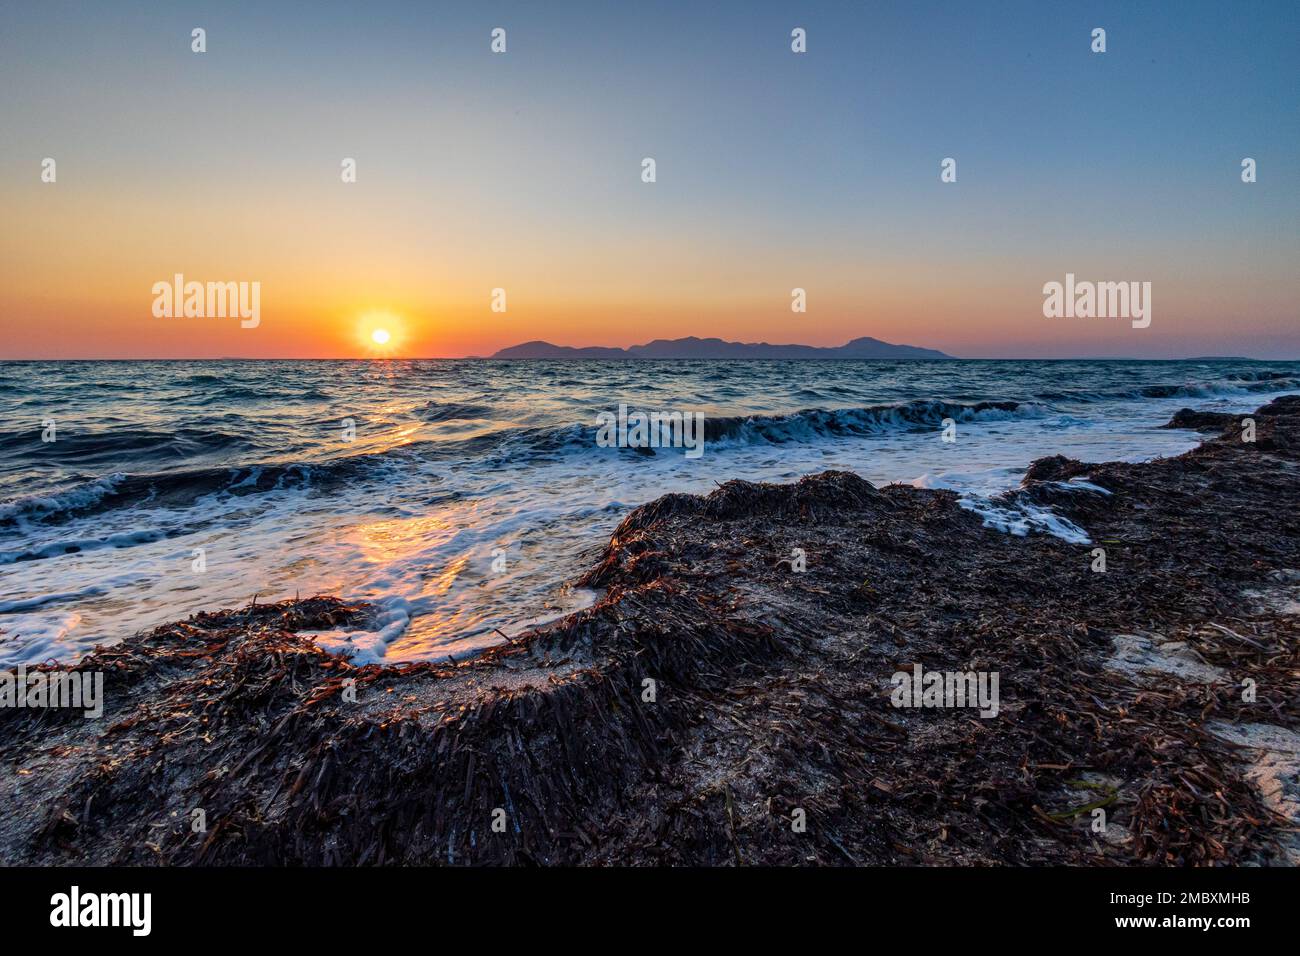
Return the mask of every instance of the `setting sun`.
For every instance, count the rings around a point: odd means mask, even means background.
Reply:
[[[357,343],[363,350],[363,354],[388,357],[402,352],[408,344],[408,324],[405,318],[397,312],[382,309],[367,311],[359,315],[357,322]]]

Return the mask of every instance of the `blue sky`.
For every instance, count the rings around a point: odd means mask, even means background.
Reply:
[[[284,309],[262,340],[303,336],[304,314],[325,299],[385,302],[446,333],[423,346],[455,354],[540,336],[583,344],[621,316],[602,344],[624,344],[673,333],[834,344],[861,333],[973,355],[1300,354],[1296,309],[1300,195],[1300,3],[1058,3],[256,3],[78,4],[9,2],[0,35],[0,200],[49,245],[38,249],[12,236],[2,248],[23,276],[0,301],[0,322],[58,307],[123,311],[144,279],[184,266],[268,276]],[[1141,338],[1108,326],[1052,326],[1036,312],[1042,284],[1072,271],[1084,277],[1154,281],[1157,319]],[[469,306],[483,284],[511,283],[528,307],[485,338]],[[357,156],[365,193],[343,210],[336,187],[339,156]],[[49,212],[31,164],[58,155],[62,209]],[[83,299],[51,299],[51,259],[87,277]],[[792,324],[787,290],[809,288],[810,316]],[[649,190],[636,179],[641,157],[654,156],[660,180]],[[199,58],[188,49],[191,27],[207,29],[208,52]],[[507,28],[508,54],[487,52],[489,29]],[[938,184],[939,159],[957,158],[958,183]],[[789,34],[796,25],[808,31],[808,54],[792,55]],[[1260,182],[1241,184],[1239,162],[1256,158]],[[1107,53],[1090,52],[1092,28],[1107,29]],[[333,284],[309,285],[313,263]]]

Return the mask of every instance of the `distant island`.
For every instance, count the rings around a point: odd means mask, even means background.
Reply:
[[[621,348],[592,346],[582,347],[557,346],[543,341],[533,341],[500,350],[490,357],[494,359],[704,359],[758,360],[949,359],[954,358],[936,350],[906,345],[891,344],[869,337],[859,337],[839,347],[819,347],[793,344],[781,345],[729,342],[716,338],[700,338],[692,336],[673,340],[658,339],[644,345]]]

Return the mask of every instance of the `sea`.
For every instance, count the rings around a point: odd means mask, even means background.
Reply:
[[[1088,461],[1136,461],[1181,454],[1202,439],[1193,432],[1160,428],[1179,407],[1244,412],[1300,387],[1300,363],[1209,359],[1186,361],[713,361],[273,360],[0,362],[0,665],[75,660],[94,647],[199,612],[325,593],[376,605],[363,627],[314,634],[319,643],[361,662],[462,658],[598,599],[573,585],[630,510],[669,492],[706,493],[729,479],[785,483],[827,469],[851,470],[874,482],[952,489],[999,534],[1052,534],[1086,546],[1087,532],[1049,511],[1017,509],[997,500],[1037,457],[1060,454]],[[620,409],[704,417],[702,448],[623,448],[598,440],[601,419]]]

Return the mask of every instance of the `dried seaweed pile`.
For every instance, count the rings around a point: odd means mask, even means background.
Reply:
[[[706,497],[669,495],[630,514],[583,583],[605,590],[598,605],[462,664],[356,667],[323,651],[302,632],[363,620],[369,609],[324,597],[204,615],[98,650],[77,666],[106,671],[104,719],[57,711],[0,711],[0,861],[175,864],[608,863],[785,864],[952,863],[1205,864],[1274,861],[1288,825],[1245,772],[1245,754],[1213,729],[1220,722],[1300,729],[1300,623],[1289,601],[1300,589],[1300,399],[1283,399],[1255,412],[1256,441],[1242,442],[1239,417],[1178,416],[1174,423],[1220,432],[1191,454],[1138,466],[1042,459],[1004,504],[1047,503],[1091,534],[1086,546],[1036,534],[1017,538],[987,528],[949,492],[873,486],[851,474],[827,472],[784,487],[731,481]],[[889,678],[920,663],[926,669],[999,673],[1000,713],[984,720],[974,710],[894,708]],[[1123,642],[1191,662],[1181,673],[1114,665]],[[1093,571],[1095,547],[1106,549],[1106,573]],[[1104,832],[1091,827],[1097,808],[1107,814]],[[795,571],[794,548],[806,553],[806,571]]]

